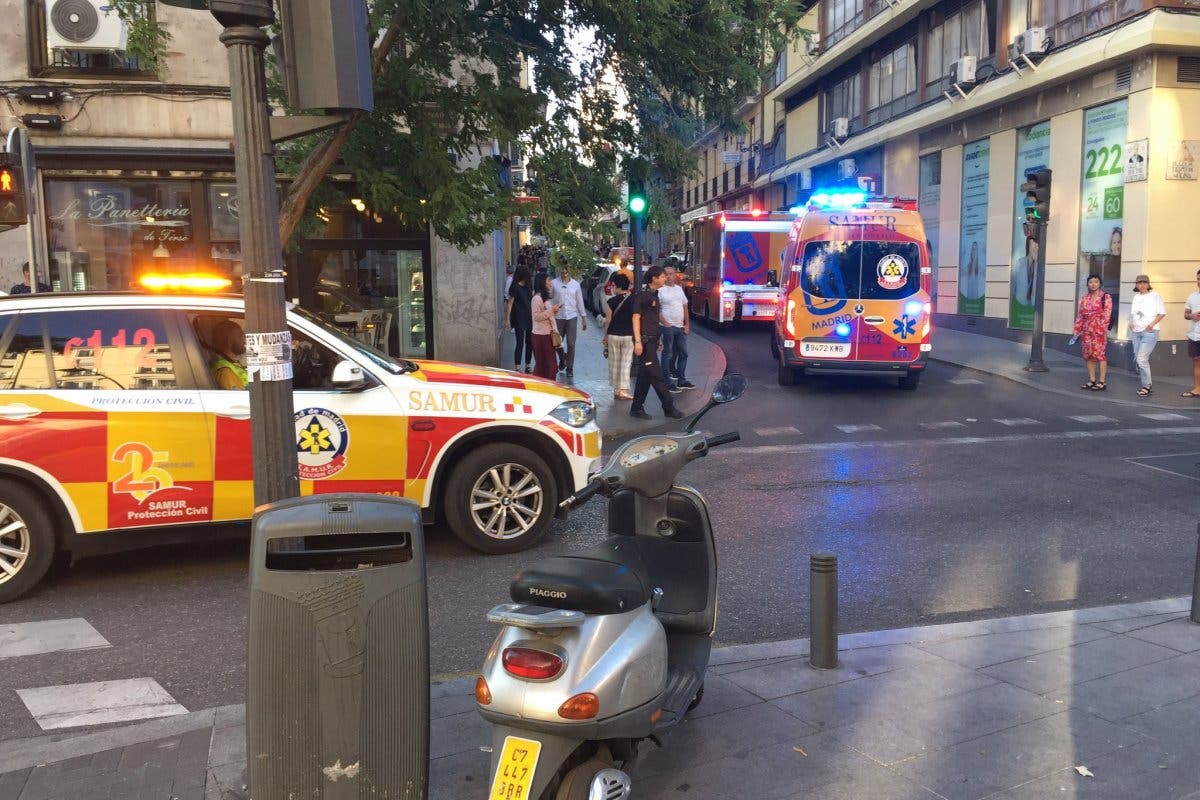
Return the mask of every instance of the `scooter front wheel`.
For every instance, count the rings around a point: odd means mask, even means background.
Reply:
[[[591,792],[593,785],[598,784],[600,788],[599,797],[605,800],[624,800],[631,795],[631,781],[625,773],[600,760],[592,759],[576,766],[567,773],[554,796],[554,800],[588,800],[593,796]]]

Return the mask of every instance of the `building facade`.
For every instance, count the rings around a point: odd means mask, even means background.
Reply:
[[[1048,345],[1065,349],[1086,277],[1095,272],[1118,302],[1119,324],[1111,334],[1110,358],[1124,364],[1133,277],[1145,272],[1166,302],[1168,314],[1153,361],[1158,374],[1188,373],[1182,307],[1200,262],[1200,232],[1185,222],[1200,196],[1200,10],[1187,3],[1146,0],[820,0],[800,23],[814,36],[798,36],[779,57],[762,108],[762,151],[753,187],[772,210],[804,202],[816,187],[853,183],[880,194],[917,197],[937,264],[937,322],[946,326],[1018,340],[1029,338],[1036,295],[1043,291]],[[1035,285],[1033,267],[1038,244],[1025,238],[1022,184],[1027,170],[1044,167],[1053,170],[1044,288]]]
[[[32,256],[39,280],[57,291],[134,289],[146,272],[196,270],[224,273],[240,284],[242,272],[227,55],[218,39],[221,29],[210,13],[156,4],[156,19],[170,34],[167,56],[154,71],[124,55],[121,25],[102,0],[74,0],[97,13],[77,31],[47,11],[48,0],[14,0],[17,12],[0,33],[0,86],[9,104],[10,124],[24,124],[32,140],[37,189],[31,224],[0,233],[0,290],[21,282],[20,266]],[[400,220],[355,198],[353,175],[334,176],[349,202],[320,211],[321,228],[298,240],[286,257],[289,296],[312,310],[324,314],[395,355],[496,364],[507,232],[499,231],[480,246],[461,251],[430,235],[429,225]],[[42,125],[12,119],[29,114],[62,117],[59,124]]]

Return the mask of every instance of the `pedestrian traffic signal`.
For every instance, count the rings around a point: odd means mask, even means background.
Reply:
[[[0,164],[0,225],[15,226],[24,224],[28,221],[27,216],[22,178],[19,167],[7,164]]]
[[[630,179],[628,185],[628,199],[627,208],[631,215],[641,215],[645,213],[647,205],[644,183],[640,180],[636,179]]]
[[[1024,205],[1027,220],[1033,222],[1044,222],[1049,219],[1052,170],[1043,168],[1026,172],[1026,181],[1019,188],[1025,194]]]

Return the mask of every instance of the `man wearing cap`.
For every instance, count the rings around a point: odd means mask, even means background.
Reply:
[[[1165,305],[1160,295],[1152,290],[1148,275],[1140,274],[1135,277],[1135,291],[1131,304],[1129,324],[1129,334],[1135,362],[1139,373],[1141,385],[1137,392],[1138,396],[1147,397],[1152,393],[1152,378],[1149,360],[1158,338],[1160,330],[1160,324],[1166,315]]]

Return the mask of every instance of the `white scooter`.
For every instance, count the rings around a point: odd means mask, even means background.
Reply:
[[[502,626],[476,682],[475,696],[481,713],[493,726],[490,797],[517,800],[625,800],[631,791],[630,771],[641,743],[676,725],[701,699],[717,612],[717,567],[713,533],[705,500],[697,490],[674,482],[681,468],[713,447],[738,441],[737,432],[711,437],[692,431],[701,417],[716,405],[738,399],[747,387],[743,375],[727,375],[718,383],[707,406],[680,433],[639,436],[616,450],[589,484],[562,503],[564,507],[580,504],[599,492],[609,498],[608,523],[610,537],[599,547],[572,555],[544,559],[519,573],[510,586],[512,602],[496,606],[486,617]]]

